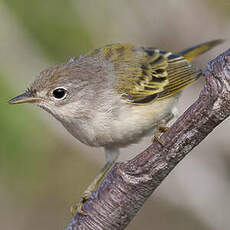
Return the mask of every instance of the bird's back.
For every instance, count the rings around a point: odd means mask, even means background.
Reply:
[[[221,42],[221,40],[217,40],[208,42],[198,45],[175,54],[150,47],[136,47],[130,44],[115,44],[104,46],[103,48],[97,49],[87,55],[94,56],[99,56],[109,63],[113,66],[114,75],[117,79],[117,83],[115,87],[117,91],[122,97],[124,101],[137,104],[143,104],[151,102],[155,100],[160,100],[178,93],[185,87],[195,81],[202,72],[198,69],[194,68],[190,63],[197,56],[207,51]]]

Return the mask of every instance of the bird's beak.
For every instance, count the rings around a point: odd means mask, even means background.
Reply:
[[[8,101],[8,104],[13,104],[28,103],[33,103],[42,101],[42,99],[40,98],[30,96],[29,93],[25,92],[27,93],[24,93],[20,95],[15,97]]]

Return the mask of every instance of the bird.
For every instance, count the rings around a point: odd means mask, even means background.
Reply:
[[[183,89],[194,82],[202,75],[202,71],[191,64],[193,59],[221,43],[224,40],[219,39],[203,43],[184,50],[180,52],[171,52],[152,47],[147,47],[137,46],[127,43],[119,43],[106,45],[102,47],[89,52],[76,58],[72,58],[65,63],[52,66],[42,71],[24,93],[8,101],[9,104],[30,103],[40,107],[54,116],[66,129],[73,136],[81,142],[87,145],[95,147],[104,147],[106,160],[106,164],[95,179],[83,194],[78,204],[72,207],[72,211],[73,215],[79,213],[83,215],[88,215],[83,209],[84,203],[89,199],[92,193],[100,184],[116,161],[119,155],[119,149],[137,142],[142,138],[149,135],[155,135],[156,139],[163,145],[158,134],[167,130],[167,123],[174,117],[177,112],[177,104]]]

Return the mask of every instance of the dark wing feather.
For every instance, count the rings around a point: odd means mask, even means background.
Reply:
[[[168,56],[168,69],[167,67],[168,79],[169,83],[164,87],[164,91],[163,91],[159,94],[158,99],[160,99],[168,97],[173,95],[181,91],[183,88],[192,83],[200,76],[201,72],[201,70],[196,69],[189,64],[187,60],[182,56],[172,54]]]
[[[151,102],[155,99],[159,100],[173,95],[179,92],[186,86],[192,83],[201,72],[193,69],[186,59],[182,56],[163,51],[153,48],[137,48],[129,44],[114,44],[112,45],[108,45],[91,53],[92,56],[99,55],[113,64],[115,75],[117,79],[116,89],[121,95],[126,102],[141,104]]]

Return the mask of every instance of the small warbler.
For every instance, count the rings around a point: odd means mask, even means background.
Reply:
[[[35,104],[52,114],[75,138],[84,143],[91,146],[104,147],[106,154],[106,164],[99,174],[83,195],[78,206],[72,209],[86,215],[82,209],[82,205],[90,196],[91,192],[95,190],[105,176],[116,160],[119,154],[119,148],[135,143],[143,137],[165,127],[167,122],[172,119],[176,110],[176,105],[182,89],[192,83],[201,75],[202,71],[193,67],[190,63],[195,57],[207,51],[223,41],[221,40],[215,40],[198,45],[175,54],[167,51],[163,51],[152,47],[137,47],[130,44],[117,44],[107,45],[78,58],[72,58],[66,63],[54,66],[42,71],[29,88],[22,94],[10,100],[9,104],[30,103]]]

